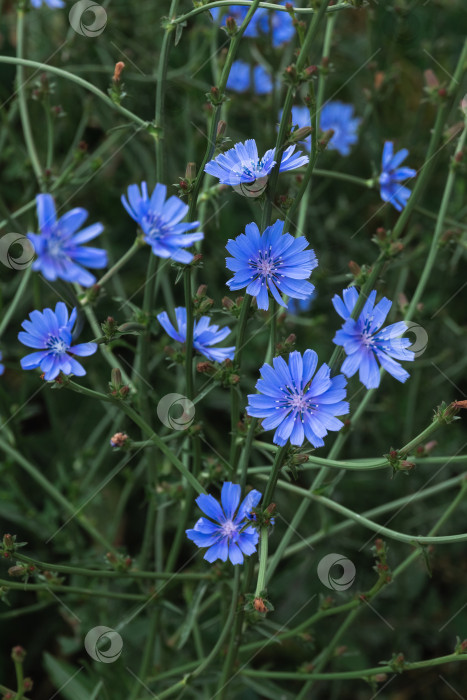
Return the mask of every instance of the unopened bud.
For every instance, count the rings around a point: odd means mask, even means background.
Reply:
[[[224,135],[226,131],[227,127],[227,123],[223,120],[220,120],[217,127],[217,136],[220,137]]]
[[[233,308],[235,304],[234,303],[229,297],[225,296],[226,297],[223,297],[221,302],[223,307],[229,310]]]
[[[120,387],[122,384],[122,377],[120,369],[116,368],[112,368],[111,373],[111,381],[114,387]]]
[[[195,179],[196,175],[196,163],[194,162],[189,162],[186,167],[185,176],[188,181]]]
[[[26,655],[26,652],[24,648],[20,646],[16,646],[12,648],[11,657],[15,663],[23,663],[24,660]]]
[[[361,268],[356,262],[352,261],[351,260],[348,264],[350,271],[354,277],[358,277],[359,276],[361,272]]]
[[[121,61],[120,61],[115,64],[115,67],[113,77],[113,81],[115,82],[119,82],[121,77],[121,75],[125,67],[125,63]]]
[[[235,18],[232,16],[228,16],[226,19],[226,23],[225,23],[227,31],[230,35],[234,35],[238,32],[238,27]]]
[[[124,433],[120,432],[116,432],[111,438],[110,441],[111,446],[114,447],[120,448],[124,446],[128,439],[128,435]]]
[[[268,610],[262,598],[258,597],[256,597],[253,602],[254,607],[257,612],[263,613],[267,613],[269,611]]]
[[[431,69],[428,69],[424,71],[424,77],[425,79],[426,87],[430,89],[434,89],[438,87],[439,85],[439,81],[435,74]]]
[[[206,294],[207,289],[207,285],[203,284],[199,286],[197,291],[196,294],[197,297],[204,297]]]

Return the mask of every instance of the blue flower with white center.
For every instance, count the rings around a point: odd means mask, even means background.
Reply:
[[[272,442],[283,447],[289,440],[292,445],[301,446],[306,438],[316,448],[324,445],[323,439],[329,430],[338,432],[344,425],[337,417],[349,413],[349,406],[346,400],[346,378],[342,375],[331,378],[329,367],[324,363],[315,374],[319,356],[312,350],[306,350],[303,356],[297,351],[290,353],[288,365],[282,357],[274,357],[272,367],[266,363],[260,370],[262,378],[256,383],[256,389],[261,393],[248,396],[249,403],[246,409],[249,416],[265,419],[261,423],[264,430],[277,428]]]
[[[103,230],[102,224],[96,223],[81,229],[89,214],[84,208],[75,208],[66,213],[58,219],[53,198],[50,194],[41,194],[36,197],[37,212],[40,234],[28,233],[27,237],[33,245],[37,257],[31,266],[33,270],[40,271],[47,280],[53,281],[59,278],[69,282],[77,283],[84,287],[88,287],[96,283],[96,277],[85,268],[101,269],[107,265],[107,254],[105,250],[83,245],[101,234]]]
[[[377,388],[380,383],[380,374],[376,358],[387,372],[401,382],[405,382],[409,375],[396,360],[414,361],[414,353],[406,349],[412,344],[409,339],[400,337],[408,328],[405,322],[401,321],[390,325],[380,330],[392,305],[391,301],[383,297],[375,307],[376,293],[374,289],[370,294],[357,321],[350,317],[360,295],[354,286],[344,290],[342,299],[337,295],[331,300],[337,312],[345,321],[342,327],[336,334],[333,340],[335,344],[343,347],[347,355],[340,370],[348,377],[352,377],[359,369],[359,378],[367,389]]]
[[[50,381],[55,379],[61,371],[66,375],[84,376],[86,372],[82,366],[72,355],[87,356],[94,354],[97,350],[97,343],[85,343],[72,346],[72,331],[77,315],[77,309],[73,309],[69,317],[66,305],[62,302],[57,302],[55,312],[48,307],[41,312],[34,309],[29,315],[30,321],[26,320],[21,324],[24,330],[18,333],[18,338],[22,344],[39,350],[26,356],[21,359],[21,367],[26,370],[40,368],[45,374],[45,380]]]
[[[210,320],[208,316],[202,316],[198,321],[194,323],[193,340],[193,348],[208,359],[217,362],[222,362],[228,359],[233,360],[235,352],[235,346],[223,348],[213,348],[212,346],[221,342],[230,334],[230,327],[224,327],[220,330],[218,325],[210,325]],[[187,320],[186,307],[177,307],[175,310],[177,328],[174,327],[169,318],[167,312],[158,313],[157,319],[171,338],[181,343],[185,343],[186,339]]]
[[[219,179],[221,184],[237,186],[246,183],[253,183],[259,179],[266,179],[276,163],[275,159],[275,149],[269,149],[262,158],[259,158],[256,142],[253,138],[241,143],[237,143],[234,147],[219,155],[214,159],[207,163],[204,169],[207,173]],[[298,153],[294,153],[296,147],[293,145],[284,150],[279,170],[283,172],[292,170],[307,164],[309,160],[308,156]]]
[[[65,7],[65,3],[61,0],[44,0],[44,2],[49,8],[54,9],[60,9]],[[43,0],[31,0],[31,4],[33,8],[37,9],[42,6]]]
[[[1,361],[3,358],[2,352],[0,350],[0,377],[4,372],[5,368]]]
[[[227,88],[239,93],[243,93],[250,89],[250,86],[253,81],[253,88],[255,93],[259,95],[269,94],[272,90],[273,84],[271,76],[262,65],[258,65],[253,68],[247,63],[241,60],[238,60],[233,63],[227,82]]]
[[[407,167],[398,167],[410,153],[407,149],[402,149],[394,154],[393,142],[387,141],[384,145],[382,159],[382,172],[379,178],[381,199],[386,202],[390,202],[395,207],[397,211],[401,211],[405,207],[410,196],[411,192],[408,188],[400,184],[404,180],[415,177],[417,173],[414,169]]]
[[[203,239],[205,235],[201,232],[188,233],[199,226],[199,222],[180,223],[187,213],[190,207],[175,195],[166,200],[167,186],[157,183],[150,197],[149,196],[146,182],[142,182],[140,186],[133,184],[128,187],[128,200],[123,194],[121,200],[123,205],[130,216],[138,223],[144,234],[144,240],[151,246],[153,254],[162,258],[170,258],[178,262],[189,264],[193,259],[193,255],[184,249]]]
[[[324,132],[332,129],[334,134],[328,143],[328,148],[336,150],[343,156],[349,155],[351,148],[358,140],[358,129],[362,119],[354,117],[354,106],[351,104],[346,104],[339,101],[333,101],[325,104],[321,110],[320,117],[320,129]]]
[[[199,547],[208,547],[203,559],[211,563],[219,559],[225,562],[228,557],[233,565],[242,564],[244,560],[244,555],[249,556],[255,552],[259,536],[257,530],[249,524],[249,518],[251,511],[260,501],[262,494],[253,489],[240,504],[241,486],[230,482],[225,482],[222,487],[221,494],[221,506],[212,495],[200,495],[196,500],[197,505],[210,519],[202,517],[196,522],[194,528],[186,530],[187,537]]]
[[[288,233],[283,233],[284,221],[278,220],[271,226],[267,227],[262,235],[254,222],[246,226],[244,234],[240,234],[236,239],[228,241],[226,248],[233,258],[226,258],[226,267],[234,272],[234,277],[226,283],[232,291],[246,287],[246,292],[257,299],[258,309],[269,309],[268,289],[278,304],[287,308],[281,293],[297,299],[306,299],[314,292],[314,285],[307,281],[312,271],[318,264],[314,251],[305,249],[309,242],[303,237],[295,238]]]

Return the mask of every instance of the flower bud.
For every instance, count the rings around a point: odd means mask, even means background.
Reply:
[[[223,137],[225,133],[227,128],[227,124],[225,120],[220,120],[217,127],[217,137]]]
[[[189,162],[186,167],[185,176],[185,177],[188,181],[193,180],[196,178],[196,163],[194,162]]]
[[[26,655],[26,652],[24,648],[20,646],[14,646],[11,652],[11,657],[15,663],[23,663],[24,660]]]
[[[111,437],[110,441],[110,445],[113,447],[118,448],[122,448],[128,440],[129,438],[127,434],[121,432],[117,432]]]
[[[121,75],[125,67],[125,63],[121,61],[120,61],[115,64],[115,67],[113,77],[113,81],[115,82],[119,82],[121,77]]]
[[[256,597],[253,602],[253,605],[256,611],[260,613],[267,613],[268,609],[265,604],[262,598],[258,597]]]

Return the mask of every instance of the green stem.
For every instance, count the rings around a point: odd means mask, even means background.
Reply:
[[[260,597],[261,593],[265,590],[265,578],[268,555],[268,527],[261,527],[260,543],[259,564],[258,578],[255,593],[255,597]]]
[[[422,273],[404,318],[406,321],[411,320],[415,312],[421,296],[431,276],[432,271],[438,251],[439,243],[443,230],[448,206],[450,201],[458,167],[455,159],[457,155],[463,152],[467,134],[467,114],[464,123],[464,127],[459,138],[446,183],[430,248]]]
[[[217,1],[201,6],[191,11],[172,20],[171,24],[175,25],[183,22],[198,14],[214,8],[231,7],[231,0],[217,0]],[[267,2],[260,2],[256,7],[282,12],[288,12],[285,6]],[[348,2],[342,2],[327,8],[325,13],[332,13],[351,8]],[[311,8],[306,8],[294,7],[295,14],[316,14],[318,10]],[[252,6],[253,0],[236,0],[235,5],[246,6]]]
[[[83,595],[106,598],[139,601],[151,601],[153,596],[138,594],[121,593],[104,590],[96,590],[88,587],[84,588],[62,585],[55,585],[51,583],[46,583],[34,584],[14,582],[0,579],[0,585],[12,590],[31,591],[54,591],[60,593],[66,593]]]
[[[22,274],[22,278],[13,298],[9,304],[7,309],[0,323],[0,337],[2,336],[8,324],[18,305],[24,297],[24,292],[28,286],[32,271],[32,267],[28,267]]]
[[[394,673],[396,669],[390,665],[380,665],[380,666],[353,671],[327,673],[305,672],[293,672],[259,671],[247,669],[240,671],[243,676],[283,680],[301,680],[305,679],[322,680],[334,680],[359,679],[367,681],[373,677],[382,673]],[[411,671],[424,668],[429,668],[453,662],[467,661],[467,654],[460,654],[454,653],[449,655],[417,662],[405,662],[401,671]]]
[[[24,136],[29,157],[40,189],[43,191],[44,185],[44,180],[42,168],[39,160],[32,132],[28,111],[26,94],[25,90],[26,84],[24,73],[24,61],[23,57],[24,49],[24,11],[18,8],[17,17],[17,57],[11,61],[17,65],[17,90],[20,113]]]
[[[96,282],[101,288],[111,279],[113,275],[121,269],[134,255],[144,244],[142,240],[138,236],[132,245],[124,255]]]
[[[283,489],[289,492],[294,493],[302,498],[315,501],[337,512],[377,533],[398,541],[410,544],[449,544],[460,542],[467,541],[467,533],[455,535],[440,537],[409,535],[387,528],[372,521],[360,514],[356,513],[342,505],[327,498],[310,492],[283,481],[279,481],[278,486]],[[266,475],[258,475],[259,479],[266,480]]]
[[[149,571],[131,570],[120,571],[101,569],[101,570],[43,562],[24,555],[19,552],[15,552],[14,557],[17,560],[36,567],[41,570],[51,571],[71,575],[100,578],[113,578],[158,579],[165,580],[175,578],[180,581],[187,580],[185,581],[207,580],[211,579],[211,574],[193,573],[174,573]]]
[[[149,129],[151,124],[141,119],[130,111],[114,102],[103,92],[96,87],[91,83],[77,76],[77,75],[51,65],[17,57],[0,56],[0,63],[11,64],[21,66],[34,68],[39,72],[48,72],[71,81],[89,91],[98,97],[110,107],[135,123],[142,129]]]

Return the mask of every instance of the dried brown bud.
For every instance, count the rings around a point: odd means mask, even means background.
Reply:
[[[434,89],[438,87],[439,85],[439,81],[435,74],[431,69],[428,69],[424,71],[424,75],[426,87],[430,89]]]
[[[226,131],[227,127],[227,123],[223,120],[220,120],[217,127],[217,136],[220,137],[224,135]]]

